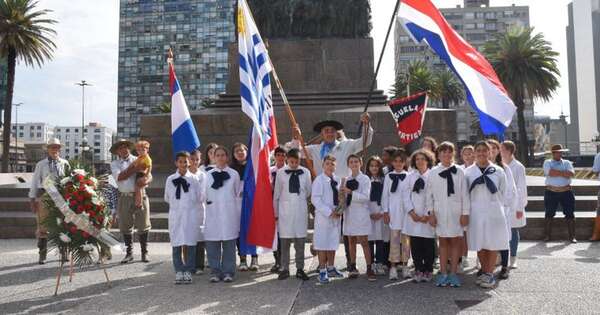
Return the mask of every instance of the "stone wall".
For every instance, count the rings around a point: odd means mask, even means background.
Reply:
[[[211,108],[192,112],[192,118],[203,146],[211,142],[215,142],[230,147],[235,142],[247,143],[250,121],[239,109],[225,108],[227,109]],[[151,142],[151,154],[156,172],[168,172],[173,171],[170,123],[170,117],[167,113],[154,115],[142,116],[141,127],[141,137]],[[353,107],[330,109],[319,107],[301,107],[294,110],[296,118],[302,129],[306,141],[318,135],[312,131],[313,125],[320,120],[329,119],[336,119],[344,124],[347,137],[354,138],[358,136],[358,120],[363,107]],[[372,123],[375,133],[373,143],[368,149],[368,154],[380,154],[382,148],[387,145],[399,145],[394,122],[387,106],[374,106],[369,111],[372,117]],[[426,114],[424,125],[424,135],[432,136],[439,140],[456,141],[456,114],[455,110],[429,109]],[[291,139],[290,122],[283,108],[277,107],[276,114],[279,142],[284,143]]]

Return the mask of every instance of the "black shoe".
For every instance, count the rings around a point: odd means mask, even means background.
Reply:
[[[133,261],[134,259],[132,254],[131,253],[127,253],[125,257],[124,257],[122,261],[121,259],[121,264],[125,264]]]
[[[505,280],[509,278],[509,272],[508,268],[503,267],[499,273],[498,276],[499,279]]]
[[[305,281],[309,280],[309,276],[303,271],[305,270],[298,270],[296,273],[296,278],[300,279],[301,280]]]
[[[45,262],[47,258],[47,239],[45,238],[40,238],[39,240],[38,238],[38,243],[39,255],[38,264],[42,265],[46,263]]]
[[[141,261],[145,263],[149,263],[150,262],[149,255],[147,252],[141,254]]]
[[[277,264],[276,264],[272,266],[270,270],[271,273],[279,273],[280,266]]]
[[[284,280],[290,277],[288,276],[290,275],[288,270],[283,270],[285,271],[281,271],[278,276],[278,280]]]
[[[148,244],[148,232],[139,234],[139,239],[141,250],[141,261],[145,263],[146,263],[150,262],[148,252],[147,246]]]

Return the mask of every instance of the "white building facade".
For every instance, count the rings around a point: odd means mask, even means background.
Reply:
[[[114,130],[98,123],[89,123],[90,124],[84,128],[84,137],[87,148],[94,153],[93,154],[94,164],[102,163],[109,163],[112,159],[110,151]],[[60,140],[63,145],[61,151],[61,155],[66,159],[78,158],[81,154],[82,150],[82,133],[81,126],[58,126],[54,128],[54,136]]]
[[[54,131],[54,127],[46,123],[42,122],[31,122],[25,123],[13,124],[11,128],[12,134],[17,140],[18,142],[27,143],[47,143],[48,139],[53,138]]]

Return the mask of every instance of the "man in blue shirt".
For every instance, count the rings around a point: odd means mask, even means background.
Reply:
[[[549,241],[551,237],[552,222],[559,204],[562,206],[564,216],[567,222],[569,241],[576,244],[575,231],[574,212],[575,198],[570,186],[572,177],[574,176],[574,169],[571,161],[562,159],[562,153],[569,150],[564,149],[559,144],[551,146],[552,158],[545,161],[543,165],[546,187],[544,195],[545,219],[545,241]]]
[[[597,209],[597,215],[595,221],[594,231],[592,237],[589,239],[592,241],[600,241],[600,190],[598,193],[598,201],[596,211]],[[592,171],[597,177],[600,172],[600,153],[599,153],[595,156],[594,163],[592,169]]]

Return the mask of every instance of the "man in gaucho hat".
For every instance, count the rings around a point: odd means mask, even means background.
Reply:
[[[350,171],[347,165],[346,161],[349,155],[358,153],[363,150],[364,134],[358,139],[350,139],[344,138],[338,141],[338,131],[342,131],[344,128],[343,124],[334,120],[325,120],[316,124],[313,129],[315,132],[319,133],[322,139],[321,143],[313,145],[308,145],[306,148],[314,162],[314,167],[315,175],[319,175],[322,171],[322,161],[328,155],[332,155],[336,158],[337,162],[335,174],[341,178],[346,177],[350,175]],[[292,146],[298,148],[301,132],[299,128],[294,128]],[[368,134],[366,142],[366,148],[371,144],[374,131],[369,124]],[[370,117],[368,113],[363,113],[360,118],[363,125],[369,123]]]
[[[126,256],[120,263],[128,263],[134,260],[132,251],[133,241],[133,232],[134,226],[137,231],[141,249],[141,262],[149,262],[148,249],[148,233],[151,228],[149,209],[149,199],[144,195],[142,202],[142,207],[136,207],[135,202],[135,197],[136,173],[142,170],[132,166],[137,157],[131,154],[134,145],[131,141],[124,139],[120,139],[113,144],[110,149],[111,153],[119,157],[111,163],[111,172],[113,177],[117,182],[117,186],[119,193],[117,207],[118,225],[126,246]],[[141,163],[138,167],[142,168],[144,167]],[[150,176],[148,183],[152,180]]]

